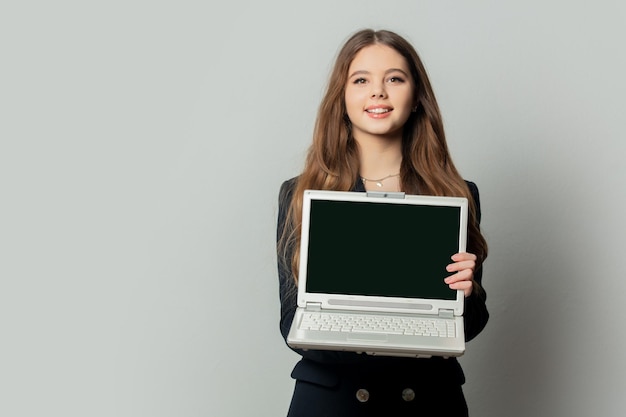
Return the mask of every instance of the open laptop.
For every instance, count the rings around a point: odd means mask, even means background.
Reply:
[[[293,348],[350,351],[374,355],[419,357],[442,356],[461,356],[465,350],[463,321],[464,291],[450,289],[443,279],[451,274],[445,270],[453,254],[466,251],[468,201],[464,198],[409,195],[385,192],[351,192],[307,190],[304,194],[297,308],[287,341]]]

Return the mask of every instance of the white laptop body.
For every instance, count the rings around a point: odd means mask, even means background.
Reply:
[[[466,251],[468,203],[466,198],[407,195],[403,193],[372,193],[307,190],[304,194],[297,308],[287,341],[293,348],[350,351],[375,355],[420,357],[443,356],[461,356],[465,350],[463,320],[464,292],[452,290],[444,282],[444,277],[452,275],[445,270],[453,254]],[[373,316],[392,322],[391,329],[378,328],[366,330],[344,324],[333,325],[333,316],[339,314],[352,320],[370,322]],[[426,335],[421,334],[414,320],[437,318],[439,330]],[[310,326],[311,315],[331,318],[329,323]],[[393,323],[404,324],[397,328]],[[446,323],[442,335],[442,323]]]

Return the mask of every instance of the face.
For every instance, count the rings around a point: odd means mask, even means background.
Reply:
[[[348,116],[352,124],[352,131],[354,138],[358,141],[366,138],[401,139],[403,126],[410,116],[414,103],[414,84],[406,61],[402,55],[392,48],[384,45],[375,44],[363,48],[356,55],[349,68],[347,84],[345,90],[345,102]]]

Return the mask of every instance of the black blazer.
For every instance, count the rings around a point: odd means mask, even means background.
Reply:
[[[292,377],[297,380],[328,387],[349,384],[346,380],[358,385],[369,379],[377,381],[397,381],[402,385],[409,384],[415,388],[422,381],[429,381],[430,386],[439,384],[459,386],[466,382],[463,372],[456,358],[447,359],[436,357],[425,359],[372,356],[350,352],[292,349],[303,357],[293,369]],[[289,264],[293,248],[287,248],[286,254],[278,253],[279,290],[281,307],[280,328],[282,336],[286,340],[297,305],[297,290]],[[486,306],[486,294],[482,291],[474,291],[465,301],[464,324],[466,341],[469,341],[482,331],[488,321],[489,315]],[[277,237],[279,240],[285,227],[287,211],[293,195],[297,178],[292,178],[281,185],[279,196],[279,208],[277,230]],[[480,222],[480,206],[478,189],[474,183],[467,182],[477,209],[477,217]],[[482,267],[474,273],[475,282],[482,284]],[[352,191],[365,191],[362,183],[358,182]]]

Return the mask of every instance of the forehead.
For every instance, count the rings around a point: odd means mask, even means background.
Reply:
[[[364,47],[356,54],[349,67],[349,74],[355,71],[366,71],[370,72],[381,71],[385,71],[392,68],[402,69],[409,74],[409,68],[406,59],[398,52],[394,49],[388,46],[380,44],[375,44]]]

